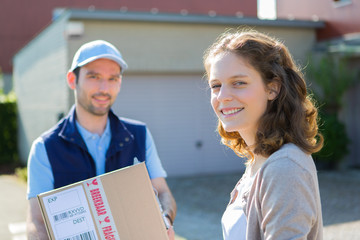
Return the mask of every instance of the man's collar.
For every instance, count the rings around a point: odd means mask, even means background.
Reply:
[[[92,138],[95,136],[99,136],[100,137],[111,134],[110,129],[110,122],[108,117],[104,132],[103,133],[101,136],[98,135],[100,134],[93,133],[84,128],[77,120],[75,121],[76,125],[77,128],[80,134],[83,138],[85,140]]]

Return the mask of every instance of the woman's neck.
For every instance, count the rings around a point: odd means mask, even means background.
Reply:
[[[249,173],[251,177],[255,175],[265,162],[267,159],[268,158],[260,155],[254,155],[254,159],[251,164],[250,163],[248,167]]]
[[[240,131],[238,131],[241,137],[245,142],[248,147],[252,152],[255,144],[256,132],[255,130],[248,129],[244,129]]]
[[[250,172],[249,171],[250,176],[252,176],[256,174],[258,170],[262,167],[263,163],[266,161],[267,157],[261,155],[255,154],[254,153],[256,141],[255,140],[256,131],[255,130],[249,131],[251,130],[242,130],[244,131],[239,132],[239,133],[244,140],[250,151],[254,154],[254,158],[253,160],[247,167]]]

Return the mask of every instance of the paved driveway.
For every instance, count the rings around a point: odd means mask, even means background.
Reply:
[[[26,195],[26,187],[25,183],[19,181],[16,177],[8,175],[0,175],[0,217],[0,239],[5,240],[22,240],[26,239],[25,230],[25,224],[27,204]]]
[[[168,182],[178,203],[178,215],[175,222],[175,230],[177,234],[177,240],[215,240],[222,239],[220,220],[225,207],[229,199],[230,192],[242,173],[235,173],[223,175],[180,178],[169,178]],[[323,211],[324,227],[324,240],[345,240],[360,239],[360,171],[354,171],[326,172],[319,172],[319,180]],[[1,195],[0,200],[0,212],[1,216],[0,225],[0,239],[19,240],[25,240],[25,231],[24,226],[26,215],[26,205],[27,201],[25,198],[26,188],[25,184],[20,182],[13,176],[4,175],[0,175],[0,182]]]
[[[229,193],[243,173],[234,173],[225,175],[169,179],[168,182],[177,201],[178,207],[178,215],[175,222],[175,227],[176,233],[184,239],[191,240],[213,240],[222,239],[220,219],[229,199]],[[360,239],[360,170],[354,171],[346,170],[348,171],[320,172],[318,173],[323,213],[324,227],[324,240],[351,240]]]

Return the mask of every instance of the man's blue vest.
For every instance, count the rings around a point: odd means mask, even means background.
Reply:
[[[78,131],[75,121],[75,107],[73,107],[66,118],[60,121],[57,125],[42,136],[44,141],[47,154],[51,165],[54,178],[54,188],[60,187],[83,180],[96,176],[96,168],[95,163],[89,152],[85,143]],[[128,166],[133,165],[135,156],[139,162],[145,161],[145,154],[146,128],[145,124],[137,121],[123,118],[119,118],[110,110],[109,117],[112,137],[110,143],[106,156],[105,172],[108,172]]]

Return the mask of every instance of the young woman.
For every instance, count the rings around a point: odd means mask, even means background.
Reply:
[[[249,239],[253,240],[264,239],[322,239],[322,230],[323,226],[320,197],[316,169],[311,154],[320,150],[323,143],[322,136],[318,133],[317,118],[317,110],[307,93],[306,83],[301,73],[294,63],[288,49],[280,42],[264,34],[252,31],[223,34],[206,52],[204,58],[204,63],[211,92],[211,104],[219,120],[218,131],[222,138],[222,142],[233,150],[240,156],[249,159],[246,163],[246,171],[231,193],[231,199],[222,218],[223,232],[224,239],[228,240]]]

